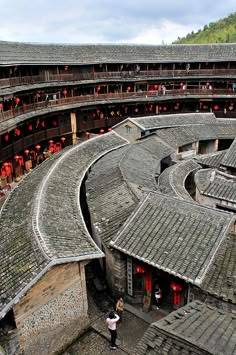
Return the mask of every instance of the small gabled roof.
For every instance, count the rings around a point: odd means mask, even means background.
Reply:
[[[201,155],[197,155],[194,159],[196,161],[200,164],[211,168],[219,168],[221,165],[221,163],[227,151],[225,150],[223,151],[218,151],[213,153]]]
[[[222,160],[221,165],[228,167],[236,168],[236,140],[235,138],[233,142],[227,151],[223,159]]]
[[[236,203],[236,177],[222,172],[218,170],[212,169],[206,169],[198,170],[195,176],[195,182],[196,186],[202,195],[208,196],[214,198],[234,203]]]
[[[233,355],[236,353],[236,318],[235,314],[212,307],[199,301],[194,301],[154,323],[148,328],[135,350],[135,355],[160,354],[191,355],[224,355],[222,354]]]
[[[151,192],[137,207],[133,214],[126,222],[116,237],[111,241],[110,246],[124,253],[180,278],[199,286],[202,282],[215,254],[225,237],[227,232],[233,221],[233,217],[231,213],[224,212],[194,203],[185,201],[162,194]]]
[[[5,313],[19,300],[46,271],[54,265],[74,261],[81,261],[104,256],[102,252],[91,238],[84,221],[80,206],[80,188],[86,172],[93,162],[109,151],[128,143],[112,131],[111,133],[88,140],[83,143],[61,151],[45,161],[24,178],[11,193],[2,208],[0,218],[0,257],[1,261],[0,274],[0,318],[4,317]]]

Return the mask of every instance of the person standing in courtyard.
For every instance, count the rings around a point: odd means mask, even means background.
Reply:
[[[122,297],[119,297],[119,298],[116,304],[116,311],[120,318],[119,323],[118,321],[119,326],[122,322],[123,317],[124,305],[124,301]]]
[[[107,316],[106,322],[108,326],[108,329],[111,335],[111,344],[110,348],[113,350],[117,349],[116,348],[116,344],[117,332],[116,328],[117,322],[118,322],[120,318],[114,311],[110,312],[108,318]]]

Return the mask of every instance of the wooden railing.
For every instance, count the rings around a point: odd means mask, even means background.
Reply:
[[[210,76],[231,76],[236,75],[236,69],[193,69],[188,71],[184,70],[153,70],[134,72],[136,71],[106,72],[93,72],[68,74],[48,74],[35,76],[31,76],[13,77],[4,79],[0,79],[0,87],[12,87],[20,85],[40,83],[59,81],[77,81],[90,80],[111,79],[116,78],[120,79],[125,78],[141,78],[145,77],[148,78],[152,77],[161,78],[176,78],[196,76],[203,76],[201,77]]]
[[[75,104],[84,103],[90,103],[92,102],[97,103],[101,101],[109,100],[120,101],[127,99],[135,100],[141,98],[156,98],[160,97],[163,99],[170,97],[168,96],[179,97],[179,99],[184,97],[197,95],[211,97],[211,99],[215,95],[219,96],[225,95],[236,96],[236,92],[229,92],[228,90],[220,89],[213,90],[203,89],[188,89],[186,90],[179,89],[175,90],[166,90],[165,95],[161,93],[151,91],[139,92],[114,93],[106,94],[101,94],[78,96],[70,97],[47,101],[37,102],[24,106],[17,107],[11,110],[4,112],[0,112],[0,122],[6,121],[10,119],[26,113],[32,112],[48,108]]]

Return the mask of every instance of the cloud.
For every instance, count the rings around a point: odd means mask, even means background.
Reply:
[[[59,0],[55,1],[41,0],[34,2],[27,0],[0,0],[1,11],[0,34],[0,39],[14,41],[58,43],[66,42],[71,43],[140,43],[153,44],[170,43],[180,37],[184,36],[203,27],[204,25],[224,17],[235,11],[235,0],[202,0],[195,1],[185,0],[178,1],[172,0],[161,1],[155,0],[148,0],[144,1],[136,0],[84,0],[79,2],[75,0]]]

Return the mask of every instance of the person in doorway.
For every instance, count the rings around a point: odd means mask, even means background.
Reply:
[[[156,304],[156,308],[159,309],[160,307],[160,302],[162,297],[162,293],[160,288],[159,285],[156,285],[154,293],[155,300]]]
[[[120,325],[121,325],[123,317],[124,305],[124,301],[122,297],[119,297],[119,298],[116,304],[116,311],[118,315],[120,318],[119,322],[117,323]]]
[[[117,349],[116,348],[116,342],[117,334],[116,325],[120,318],[113,310],[111,313],[110,311],[108,318],[107,316],[106,322],[108,326],[108,329],[111,335],[111,344],[110,348],[113,350]]]

